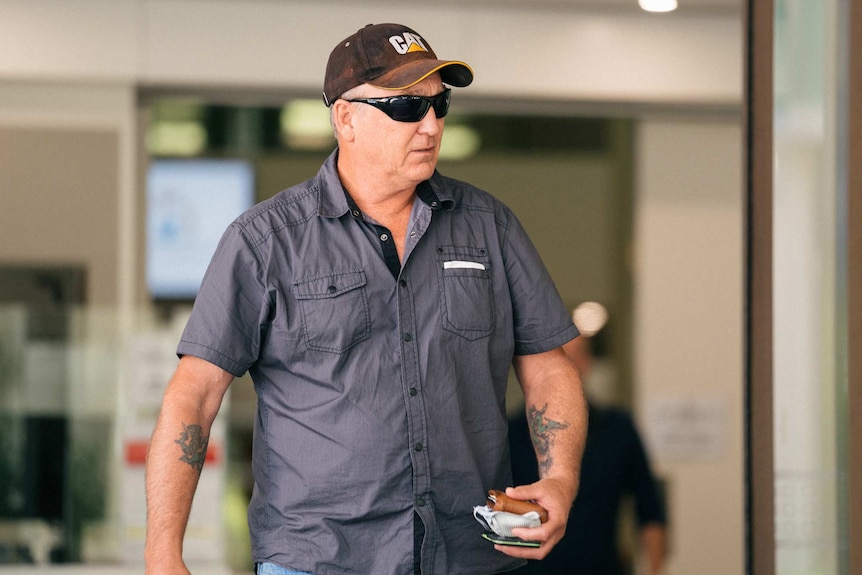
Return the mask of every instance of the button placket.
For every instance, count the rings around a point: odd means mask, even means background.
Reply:
[[[403,273],[398,282],[399,321],[402,361],[402,388],[404,392],[408,423],[408,442],[413,470],[413,492],[416,509],[426,526],[426,536],[435,539],[433,532],[435,528],[430,498],[430,463],[427,442],[427,425],[423,395],[420,393],[421,385],[419,355],[416,337],[415,312],[409,278],[404,278]]]

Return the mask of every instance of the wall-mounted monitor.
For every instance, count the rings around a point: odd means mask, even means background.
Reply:
[[[254,203],[254,170],[248,161],[233,159],[158,159],[152,161],[148,169],[146,188],[147,211],[146,238],[146,278],[149,294],[154,300],[189,301],[195,298],[209,262],[224,231],[233,220]]]

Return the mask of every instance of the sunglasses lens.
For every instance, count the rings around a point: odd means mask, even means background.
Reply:
[[[394,97],[389,99],[386,112],[394,120],[404,122],[418,122],[425,116],[430,106],[430,101],[426,99],[413,98],[409,97]]]
[[[418,122],[422,120],[432,106],[438,119],[447,115],[451,98],[451,91],[447,89],[434,97],[413,96],[407,95],[385,98],[353,99],[348,101],[369,104],[386,113],[391,119],[401,122]]]
[[[429,108],[433,106],[437,118],[443,118],[447,114],[451,98],[451,93],[448,89],[434,97],[397,96],[389,99],[386,111],[389,116],[394,120],[404,122],[417,122],[423,119],[427,113]]]
[[[435,113],[438,119],[445,117],[448,112],[451,99],[451,91],[448,89],[433,98],[433,105]]]

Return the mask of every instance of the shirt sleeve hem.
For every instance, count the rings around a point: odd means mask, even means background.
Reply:
[[[248,368],[228,357],[220,352],[207,346],[188,341],[182,340],[179,344],[177,350],[177,355],[181,357],[185,355],[189,355],[203,359],[223,369],[236,377],[241,377]]]
[[[546,352],[561,346],[579,335],[579,331],[574,324],[568,324],[564,329],[549,337],[541,340],[524,342],[525,341],[516,341],[515,348],[515,355],[531,355]]]

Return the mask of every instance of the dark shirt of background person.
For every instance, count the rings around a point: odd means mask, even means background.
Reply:
[[[643,444],[631,416],[623,410],[590,402],[586,448],[583,456],[579,491],[570,514],[565,536],[543,561],[531,561],[527,566],[512,573],[519,575],[625,575],[631,572],[631,566],[620,553],[618,532],[621,505],[628,494],[634,498],[636,517],[643,552],[648,558],[650,574],[659,573],[664,560],[666,514],[664,505]],[[528,484],[538,479],[538,471],[526,417],[521,415],[510,422],[509,436],[515,485]],[[566,349],[586,381],[591,364],[593,341],[581,335]]]

